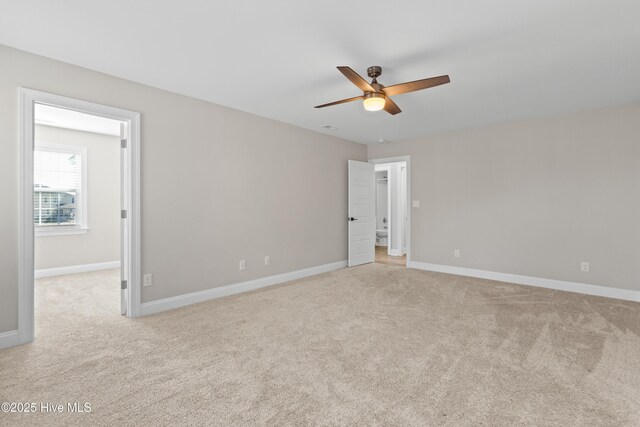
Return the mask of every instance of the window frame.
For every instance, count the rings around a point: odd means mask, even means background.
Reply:
[[[88,222],[88,208],[86,191],[87,187],[87,148],[82,146],[53,143],[35,140],[34,145],[34,151],[44,151],[74,154],[80,156],[80,177],[75,197],[76,201],[76,224],[72,225],[37,225],[34,220],[34,231],[36,237],[41,236],[69,235],[80,234],[85,234],[89,231]]]

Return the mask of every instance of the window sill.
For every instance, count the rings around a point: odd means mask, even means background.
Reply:
[[[34,232],[35,237],[55,236],[62,235],[78,235],[87,234],[89,227],[65,227],[61,226],[59,227],[35,227]]]

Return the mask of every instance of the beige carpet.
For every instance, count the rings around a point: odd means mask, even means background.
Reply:
[[[118,315],[117,271],[40,280],[37,286],[37,341],[0,352],[0,401],[45,402],[91,402],[90,414],[0,414],[0,424],[67,425],[78,424],[109,425],[309,425],[575,425],[640,425],[640,304],[375,264],[369,264],[135,320]]]

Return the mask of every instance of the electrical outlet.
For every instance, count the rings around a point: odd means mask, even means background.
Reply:
[[[151,286],[152,284],[152,274],[144,274],[143,277],[143,286],[146,287]]]
[[[581,271],[584,272],[589,272],[590,270],[590,266],[589,262],[581,262]]]
[[[264,265],[266,265],[267,266],[271,264],[270,257],[271,256],[265,256],[264,259]]]
[[[455,249],[454,252],[454,257],[459,258],[461,257],[461,253],[459,249]]]
[[[421,207],[420,206],[420,201],[418,200],[413,200],[412,203],[412,207],[417,208]]]
[[[240,260],[239,263],[239,269],[240,271],[244,271],[246,267],[245,260]]]

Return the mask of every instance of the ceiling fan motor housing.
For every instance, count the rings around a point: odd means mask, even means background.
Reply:
[[[382,88],[383,90],[384,86],[383,85],[378,83],[374,80],[371,84],[374,90],[375,88],[375,93],[378,93],[383,94]],[[367,93],[371,93],[369,92],[364,92]]]
[[[379,92],[366,92],[364,96],[363,97],[364,99],[373,98],[386,98],[386,97],[383,93]]]

